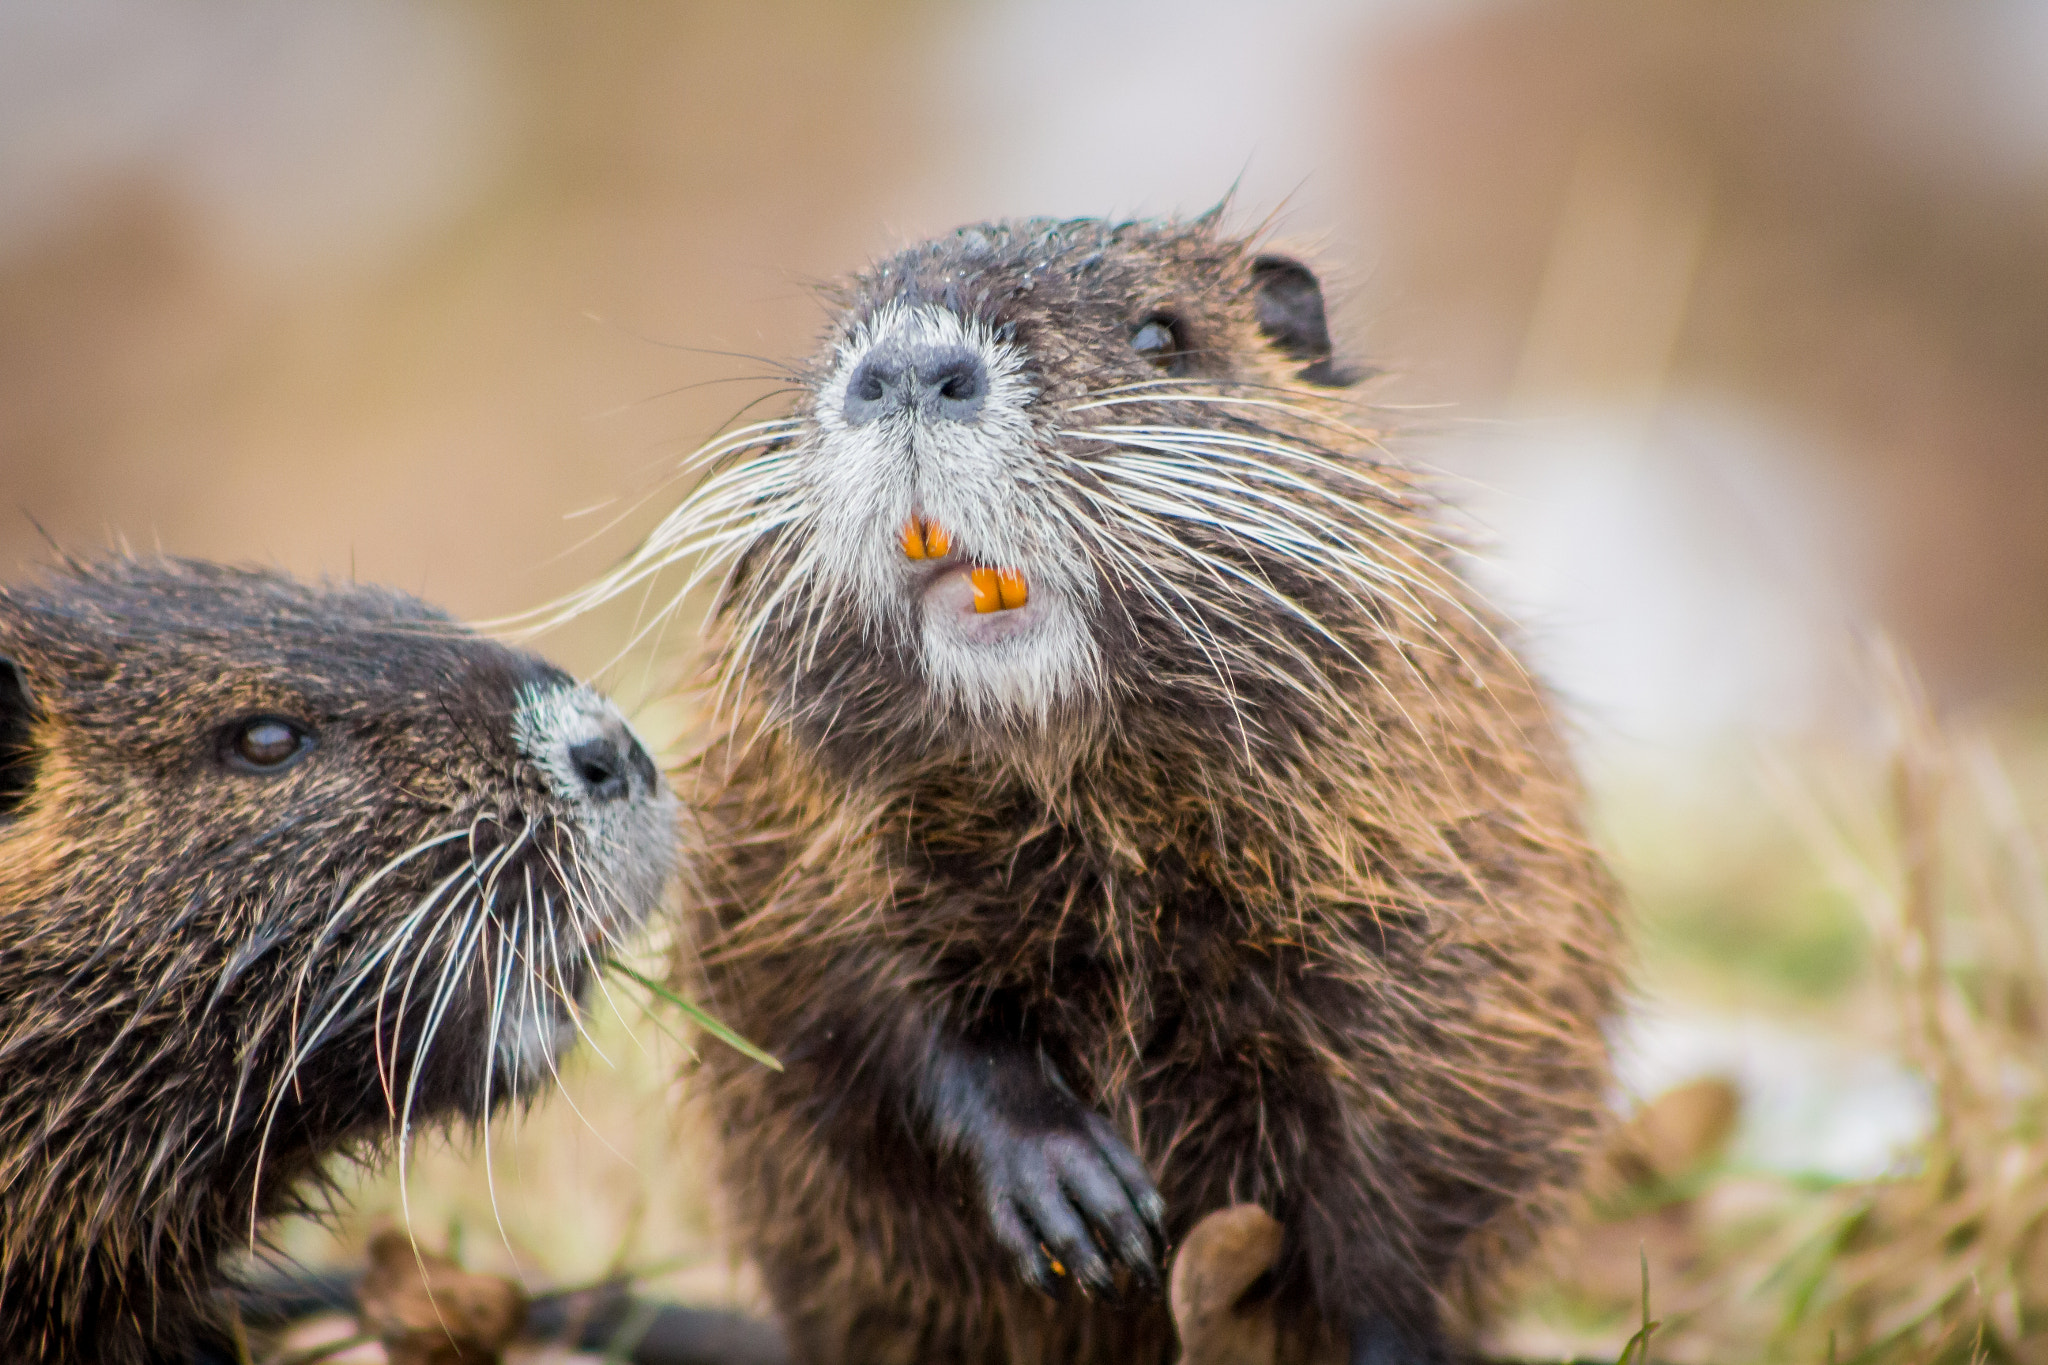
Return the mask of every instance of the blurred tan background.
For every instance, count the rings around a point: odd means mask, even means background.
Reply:
[[[1892,1075],[1786,1045],[1781,1021],[1851,991],[1863,950],[1853,914],[1771,860],[1784,841],[1749,799],[1695,793],[1732,751],[1856,727],[1849,644],[1874,627],[1897,635],[1944,705],[2036,730],[2048,667],[2048,13],[2037,0],[1029,0],[587,5],[560,0],[0,0],[0,582],[65,549],[127,544],[394,582],[477,618],[533,607],[596,573],[669,504],[676,460],[773,385],[767,361],[807,351],[822,318],[807,289],[911,238],[991,215],[1198,212],[1236,186],[1235,217],[1320,253],[1348,348],[1393,372],[1375,392],[1418,456],[1444,469],[1486,541],[1495,589],[1529,625],[1538,657],[1573,703],[1612,839],[1646,914],[1652,979],[1723,1009],[1730,994],[1692,964],[1738,965],[1775,1003],[1777,1022],[1650,1027],[1653,1078],[1745,1052],[1807,1058],[1806,1073],[1751,1075],[1752,1090],[1779,1085],[1787,1163],[1874,1170],[1925,1109]],[[602,667],[622,634],[608,617],[541,642],[578,671]],[[611,1099],[626,1116],[659,1108],[665,1062]],[[1829,1119],[1809,1112],[1818,1075],[1863,1097]]]
[[[1500,541],[1505,580],[1602,726],[1654,741],[1760,716],[1791,724],[1814,711],[1815,638],[1852,615],[1899,631],[1948,699],[2030,702],[2048,659],[2048,35],[2048,12],[2030,0],[1754,2],[1286,0],[1282,3],[678,4],[603,8],[554,3],[4,2],[0,27],[0,560],[10,576],[48,553],[31,519],[67,548],[129,542],[396,581],[479,617],[527,607],[582,579],[649,522],[626,505],[765,385],[757,362],[806,350],[819,320],[805,289],[909,238],[984,215],[1199,210],[1237,184],[1238,216],[1323,249],[1355,348],[1396,372],[1380,393],[1433,441],[1429,457],[1480,482],[1468,501]],[[556,646],[585,668],[605,658],[601,630]]]

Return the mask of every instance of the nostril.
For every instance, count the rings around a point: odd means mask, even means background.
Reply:
[[[593,798],[600,801],[614,801],[627,797],[630,788],[627,763],[616,744],[608,738],[598,738],[569,746],[568,755],[572,767]]]
[[[654,760],[643,745],[635,738],[628,735],[626,742],[628,760],[633,772],[637,774],[645,790],[652,793],[660,787],[660,776]]]
[[[857,425],[880,415],[901,399],[902,394],[897,392],[903,369],[890,355],[878,350],[864,358],[849,377],[843,407],[844,418],[851,425]]]
[[[988,389],[987,369],[979,353],[964,345],[908,345],[893,340],[882,343],[859,361],[847,379],[842,412],[848,425],[857,425],[899,410],[922,419],[968,421],[977,417]]]
[[[933,399],[940,415],[955,420],[968,420],[977,414],[987,389],[987,372],[980,356],[966,347],[951,347],[919,357],[916,370],[919,383]]]

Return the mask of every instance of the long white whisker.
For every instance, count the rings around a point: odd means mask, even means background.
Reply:
[[[252,1245],[256,1239],[262,1174],[272,1133],[286,1096],[291,1092],[301,1067],[325,1036],[328,1026],[381,958],[393,952],[410,937],[413,929],[452,884],[462,876],[462,869],[432,887],[405,920],[385,938],[383,946],[351,976],[341,996],[314,1027],[311,1037],[303,1040],[295,1039],[293,1057],[272,1088],[265,1107],[266,1111],[254,1161],[255,1176],[252,1182],[250,1236]],[[435,844],[447,842],[458,834],[431,841]]]
[[[604,995],[615,1016],[622,1023],[626,1022],[624,1016],[605,984],[602,967],[589,945],[585,936],[578,934],[578,943],[597,989]],[[569,893],[572,883],[567,871],[551,849],[541,848],[540,853],[549,863],[555,874],[558,883],[563,889],[566,897]]]
[[[1213,474],[1219,460],[1355,516],[1393,542],[1414,548],[1427,564],[1439,553],[1456,552],[1458,547],[1419,524],[1390,518],[1370,504],[1328,488],[1285,466],[1292,463],[1328,474],[1341,485],[1363,484],[1395,508],[1408,505],[1407,500],[1353,467],[1319,452],[1271,439],[1237,432],[1157,425],[1153,426],[1109,426],[1072,432],[1072,436],[1093,437],[1129,450],[1133,441],[1159,455],[1179,456],[1162,467],[1171,477],[1199,468]],[[1373,542],[1359,533],[1348,533],[1339,538],[1355,543],[1345,558],[1354,569],[1368,563],[1395,576],[1412,591],[1436,600],[1470,622],[1492,643],[1499,644],[1490,624],[1475,612],[1465,598],[1431,575],[1414,573],[1376,553]],[[1403,593],[1407,613],[1478,680],[1484,675],[1468,663],[1454,644],[1434,629],[1431,614],[1413,597]],[[1310,508],[1284,502],[1289,516],[1315,515]],[[1241,480],[1231,479],[1229,486],[1243,488]]]
[[[1166,435],[1110,428],[1108,442],[1124,453],[1109,459],[1110,466],[1148,468],[1189,485],[1226,489],[1255,499],[1280,511],[1288,519],[1308,519],[1340,543],[1371,545],[1364,537],[1365,526],[1405,546],[1451,548],[1435,536],[1423,534],[1365,504],[1294,472],[1244,455],[1243,443],[1233,438],[1204,438],[1202,434],[1169,429]],[[1288,492],[1303,495],[1301,499],[1284,498],[1248,483],[1241,477],[1217,467],[1220,462]],[[1355,567],[1390,575],[1398,572],[1398,566],[1366,555],[1355,560]],[[1364,524],[1356,528],[1317,510],[1318,503]],[[1151,452],[1156,458],[1147,461],[1128,452]]]
[[[398,1183],[404,1225],[410,1234],[412,1227],[409,1198],[408,1162],[412,1136],[410,1120],[420,1078],[446,1008],[454,994],[453,982],[468,970],[473,953],[472,940],[481,932],[483,913],[480,905],[475,905],[466,915],[449,948],[414,1055],[397,1117]]]
[[[1256,491],[1246,478],[1301,497],[1271,502],[1272,493],[1259,492],[1259,496],[1291,518],[1311,518],[1347,542],[1355,541],[1370,551],[1374,543],[1365,534],[1368,529],[1387,540],[1426,555],[1454,551],[1458,548],[1434,533],[1385,513],[1374,505],[1258,455],[1268,454],[1290,463],[1323,464],[1339,485],[1364,482],[1354,475],[1296,448],[1226,433],[1209,433],[1183,428],[1105,428],[1094,434],[1123,453],[1119,458],[1130,461],[1132,452],[1149,452],[1157,458],[1152,467],[1177,476],[1219,481],[1222,487],[1252,493]],[[1397,509],[1407,504],[1391,495],[1381,496]],[[1377,566],[1391,572],[1398,566],[1381,561]],[[1463,608],[1454,597],[1445,597],[1449,604]],[[1360,525],[1354,528],[1345,522],[1354,518]]]
[[[1087,400],[1068,405],[1065,411],[1070,413],[1130,406],[1156,407],[1186,403],[1219,405],[1271,411],[1293,420],[1309,422],[1340,434],[1349,442],[1376,447],[1380,439],[1377,433],[1359,427],[1331,413],[1276,399],[1207,392],[1166,390],[1149,393],[1122,393],[1107,389]]]
[[[484,920],[480,942],[488,978],[493,983],[483,1056],[482,1099],[482,1145],[488,1198],[504,1245],[518,1274],[519,1260],[504,1224],[496,1190],[491,1135],[494,1082],[498,1068],[500,1036],[514,959],[504,925],[495,922],[496,895],[495,889],[482,908]],[[498,961],[495,971],[489,967],[489,958],[494,951]]]
[[[1298,511],[1284,500],[1263,495],[1252,489],[1235,488],[1238,498],[1216,497],[1211,489],[1229,484],[1226,480],[1202,480],[1183,477],[1178,470],[1154,475],[1153,467],[1135,461],[1105,462],[1100,472],[1147,495],[1145,509],[1218,529],[1245,543],[1263,546],[1275,554],[1319,571],[1318,576],[1338,590],[1362,614],[1368,608],[1344,581],[1347,577],[1368,594],[1376,584],[1389,603],[1427,630],[1434,627],[1434,618],[1409,589],[1413,584],[1434,587],[1343,543],[1344,528],[1329,523],[1325,540],[1304,532],[1287,533],[1285,521],[1277,525],[1244,519],[1243,501],[1247,498],[1289,511]]]
[[[1192,547],[1121,498],[1101,501],[1104,514],[1129,532],[1150,541],[1228,586],[1234,583],[1250,586],[1257,595],[1297,617],[1354,663],[1365,676],[1377,678],[1345,640],[1291,598],[1261,578]],[[1259,624],[1231,615],[1231,624],[1272,650],[1293,659],[1300,667],[1300,676],[1288,671],[1275,671],[1252,656],[1243,656],[1248,669],[1286,686],[1316,707],[1354,721],[1361,720],[1340,691],[1331,685],[1319,662],[1294,643]],[[1205,607],[1174,588],[1198,620],[1217,609],[1211,604]],[[1381,689],[1398,708],[1401,702],[1380,682]],[[1159,582],[1171,586],[1171,581],[1147,565]],[[1204,627],[1208,640],[1217,638]],[[1197,638],[1182,624],[1190,639]]]
[[[543,894],[541,921],[545,927],[549,957],[554,989],[563,1001],[573,1026],[583,1041],[608,1067],[615,1066],[611,1059],[598,1045],[584,1024],[582,1003],[569,991],[568,984],[569,978],[562,959],[552,897]]]
[[[1243,753],[1251,753],[1251,738],[1237,688],[1216,652],[1224,647],[1202,616],[1196,604],[1158,568],[1132,554],[1114,536],[1083,517],[1076,523],[1105,556],[1122,565],[1131,579],[1145,590],[1149,600],[1173,622],[1204,656],[1232,715]],[[1163,593],[1170,592],[1188,608],[1194,624],[1183,618]]]
[[[1321,543],[1312,541],[1308,550],[1297,549],[1262,526],[1228,515],[1243,510],[1230,500],[1218,501],[1199,487],[1185,487],[1185,471],[1166,463],[1130,457],[1114,457],[1102,463],[1100,473],[1128,486],[1124,502],[1171,517],[1209,525],[1254,544],[1263,544],[1275,553],[1297,558],[1313,569],[1334,568]],[[1413,586],[1455,606],[1461,615],[1475,620],[1469,608],[1435,581],[1400,572],[1393,583],[1381,583],[1379,600],[1417,624],[1424,633],[1475,676],[1480,676],[1457,645],[1439,629],[1434,618],[1408,589]],[[1362,613],[1367,609],[1355,594],[1345,590],[1342,579],[1322,572],[1318,577],[1339,591]],[[1355,569],[1371,559],[1368,548],[1345,552],[1343,562]],[[1257,585],[1269,599],[1285,606],[1292,602],[1261,581]],[[1302,612],[1327,638],[1350,653],[1341,640],[1306,613]],[[1395,651],[1425,685],[1429,685],[1403,651]],[[1227,565],[1218,565],[1230,576],[1244,580],[1242,573]],[[1300,510],[1282,501],[1281,511],[1300,516]],[[1180,545],[1181,553],[1200,558],[1195,547]],[[1400,701],[1383,687],[1390,701],[1400,708]],[[1147,468],[1162,471],[1158,476],[1147,473]],[[1332,534],[1342,534],[1342,527],[1333,527]],[[1225,516],[1210,511],[1218,506]]]
[[[755,447],[763,452],[711,474],[680,502],[625,560],[591,583],[526,618],[507,618],[508,622],[528,621],[528,630],[543,631],[562,624],[626,592],[683,561],[703,554],[713,561],[738,552],[763,532],[764,513],[771,521],[775,502],[790,503],[799,488],[794,451],[786,441],[795,428],[785,424],[755,431],[746,439],[733,439],[707,456],[707,463]]]
[[[292,1031],[295,1038],[299,1035],[298,1002],[321,953],[364,897],[387,877],[414,859],[434,849],[464,837],[464,831],[450,831],[420,841],[388,860],[352,889],[323,924],[295,979],[293,992]]]

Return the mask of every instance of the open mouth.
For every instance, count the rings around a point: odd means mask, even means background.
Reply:
[[[1028,583],[1021,570],[963,563],[952,568],[964,571],[970,588],[973,611],[979,615],[1025,608],[1029,599]],[[906,557],[912,560],[944,561],[950,556],[951,536],[937,521],[919,516],[908,519],[899,533],[899,543]]]
[[[928,613],[951,623],[967,639],[987,643],[1017,635],[1041,614],[1032,603],[1028,579],[1020,569],[984,564],[954,553],[954,538],[938,521],[920,515],[909,518],[898,532],[898,545],[907,560],[922,562],[928,571],[920,580],[922,599]]]

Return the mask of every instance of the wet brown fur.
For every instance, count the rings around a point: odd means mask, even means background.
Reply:
[[[1045,457],[1090,484],[1090,422],[1172,422],[1232,429],[1231,408],[1178,401],[1190,393],[1237,395],[1286,405],[1249,411],[1256,427],[1356,473],[1310,473],[1361,508],[1358,533],[1402,578],[1364,601],[1259,548],[1197,525],[1182,534],[1303,602],[1327,634],[1199,567],[1167,569],[1192,596],[1215,604],[1213,650],[1199,648],[1101,556],[1103,685],[1037,721],[948,714],[920,693],[905,650],[823,617],[801,592],[750,648],[740,649],[751,595],[793,553],[787,531],[761,537],[727,591],[705,688],[703,740],[677,784],[697,812],[698,956],[679,968],[727,1021],[785,1061],[778,1075],[714,1048],[704,1058],[725,1186],[742,1247],[758,1261],[803,1360],[818,1362],[1166,1362],[1175,1352],[1164,1303],[1033,1291],[994,1242],[961,1158],[934,1140],[903,1095],[938,1030],[1023,1037],[1041,1048],[1079,1097],[1108,1117],[1156,1179],[1174,1239],[1210,1210],[1253,1201],[1287,1229],[1277,1290],[1289,1310],[1293,1359],[1340,1347],[1345,1315],[1368,1303],[1428,1337],[1552,1218],[1602,1125],[1621,936],[1615,888],[1582,831],[1580,790],[1542,690],[1515,657],[1510,629],[1469,587],[1426,482],[1387,458],[1355,409],[1262,335],[1254,307],[1256,244],[1221,233],[1212,218],[1179,224],[1012,223],[911,249],[846,286],[815,384],[844,330],[887,298],[922,297],[998,319],[1032,353]],[[1168,307],[1191,340],[1190,373],[1147,398],[1150,370],[1128,351],[1132,327]],[[1138,407],[1090,412],[1072,406],[1120,385]],[[1263,635],[1230,626],[1250,602]]]

